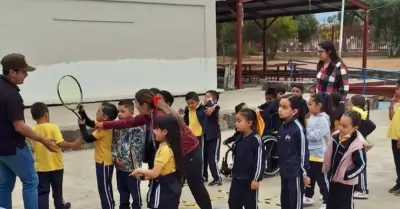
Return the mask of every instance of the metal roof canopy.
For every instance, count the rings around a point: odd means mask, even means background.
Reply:
[[[313,14],[318,13],[340,11],[341,9],[342,0],[242,0],[244,17],[242,18],[245,20],[258,19],[262,19],[274,17],[293,16],[305,14]],[[233,22],[237,20],[236,13],[236,6],[237,0],[216,0],[216,18],[217,22]],[[368,9],[368,5],[358,0],[346,0],[345,10],[355,10],[359,9],[366,10]]]

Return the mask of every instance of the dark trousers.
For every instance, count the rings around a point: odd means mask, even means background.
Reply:
[[[130,172],[122,171],[117,169],[116,172],[117,187],[120,195],[120,209],[140,209],[142,205],[141,200],[140,185],[140,181],[139,181],[134,177],[129,176]],[[130,197],[132,197],[132,203],[130,208],[130,206]]]
[[[48,209],[49,207],[49,201],[50,187],[51,187],[54,204],[55,209],[63,209],[64,207],[63,194],[63,170],[55,170],[57,171],[41,172],[37,172],[39,180],[38,191],[39,208],[42,209]]]
[[[281,177],[281,197],[280,195],[281,203],[281,209],[302,209],[303,207],[303,201],[304,187],[303,178],[300,176],[296,177]]]
[[[364,171],[360,173],[358,180],[358,184],[356,185],[354,189],[355,191],[367,194],[369,193],[367,181],[367,166],[366,164]],[[366,162],[364,163],[367,163],[367,159]]]
[[[181,180],[176,173],[172,173],[164,176],[160,176],[152,181],[150,189],[151,195],[150,193],[151,207],[149,208],[156,209],[179,209],[180,198],[182,190],[182,184]]]
[[[397,176],[396,183],[397,186],[400,186],[400,149],[396,148],[397,144],[398,141],[396,140],[392,140],[392,149],[393,155],[395,166]]]
[[[184,169],[186,176],[186,180],[190,190],[196,202],[201,209],[212,209],[211,200],[208,192],[204,185],[204,180],[202,174],[202,153],[201,146],[198,146],[196,149],[189,153],[184,156]]]
[[[325,177],[325,175],[322,171],[322,167],[323,163],[321,162],[314,162],[310,161],[310,169],[308,173],[311,180],[311,182],[310,187],[306,187],[305,192],[305,196],[311,199],[314,195],[315,184],[317,183],[319,188],[320,188],[320,192],[323,197],[323,203],[327,203],[328,193],[328,189],[329,183]]]
[[[114,165],[107,165],[96,163],[96,173],[98,190],[100,198],[101,204],[102,209],[113,209],[115,205],[114,198],[113,199],[112,178]]]
[[[208,168],[209,166],[210,170],[212,176],[215,181],[217,181],[221,180],[218,169],[218,164],[220,152],[220,146],[221,142],[219,138],[217,139],[207,140],[207,138],[205,138],[204,143],[203,153],[204,163],[203,177],[208,180]]]
[[[329,191],[328,200],[326,205],[328,209],[353,209],[354,207],[353,196],[354,186],[352,185],[345,185],[340,183],[332,182],[331,183],[329,189]]]
[[[234,178],[233,177],[231,184],[228,203],[230,209],[242,209],[243,207],[246,209],[256,209],[259,207],[257,206],[258,200],[258,190],[252,190],[251,187],[251,181],[249,180],[241,180]]]

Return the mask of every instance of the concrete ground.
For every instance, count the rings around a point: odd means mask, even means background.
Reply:
[[[371,112],[371,117],[377,125],[377,128],[369,138],[375,142],[374,148],[368,153],[368,180],[370,192],[370,196],[369,200],[359,200],[355,201],[356,208],[369,209],[374,209],[378,208],[387,209],[398,207],[399,198],[388,193],[387,190],[392,187],[395,181],[395,172],[391,149],[390,140],[385,137],[389,122],[387,115],[387,109],[378,109]],[[65,167],[64,182],[64,194],[65,200],[71,202],[73,208],[84,209],[100,209],[99,198],[97,192],[93,154],[93,150],[80,150],[82,151],[68,152],[64,154]],[[255,89],[246,89],[237,91],[227,92],[221,95],[220,104],[223,109],[231,109],[237,104],[242,101],[246,102],[251,106],[255,106],[259,104],[263,101],[263,92]],[[259,208],[279,208],[280,182],[280,176],[267,178],[262,181],[259,192]],[[224,185],[217,187],[207,187],[210,194],[213,200],[213,208],[219,209],[228,208],[227,201],[230,184],[230,179],[223,177],[224,181]],[[52,120],[62,126],[69,126],[74,125],[76,119],[74,115],[61,107],[55,107],[50,109],[52,116]],[[184,186],[181,199],[182,201],[181,208],[198,208],[197,206],[188,206],[195,203],[188,187]],[[13,195],[14,209],[23,209],[21,182],[17,182]],[[86,108],[90,115],[94,115],[97,104],[89,104]],[[119,198],[114,177],[114,197],[117,204]],[[147,191],[147,182],[143,182],[141,186],[142,192],[143,198]],[[315,195],[316,205],[308,208],[316,209],[320,206],[319,195]],[[183,99],[179,98],[176,101],[175,107],[183,107],[184,103]],[[222,137],[226,138],[232,134],[232,130],[222,132]],[[225,152],[227,147],[221,146],[221,157]],[[27,116],[27,121],[31,123],[33,122]],[[30,115],[28,111],[26,116]]]

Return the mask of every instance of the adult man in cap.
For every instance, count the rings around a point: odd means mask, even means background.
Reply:
[[[37,193],[38,177],[34,165],[34,160],[31,152],[25,141],[26,137],[41,143],[51,151],[56,152],[58,148],[52,143],[53,139],[47,139],[39,136],[25,123],[24,114],[24,106],[22,97],[20,95],[18,85],[23,83],[29,72],[35,71],[35,68],[28,65],[24,55],[15,53],[4,56],[1,61],[2,69],[3,73],[0,76],[0,208],[12,209],[12,193],[17,175],[23,183],[23,197],[25,209],[38,209],[38,191]]]

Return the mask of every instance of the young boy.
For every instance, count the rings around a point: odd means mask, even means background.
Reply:
[[[389,193],[393,193],[397,196],[400,196],[400,139],[400,99],[400,85],[397,85],[396,88],[395,95],[391,102],[389,109],[389,117],[391,121],[387,134],[388,138],[392,139],[392,150],[395,163],[395,167],[397,176],[396,183],[390,190],[389,188]]]
[[[292,87],[291,91],[293,94],[301,98],[300,105],[301,108],[303,113],[306,115],[308,114],[308,108],[307,101],[303,99],[302,95],[303,97],[304,88],[303,84],[299,83],[295,83],[290,86]]]
[[[277,99],[280,100],[286,93],[286,88],[282,85],[277,85],[276,88],[277,95]]]
[[[70,209],[71,204],[63,201],[63,157],[61,148],[64,149],[75,149],[80,147],[82,143],[82,139],[78,139],[73,142],[65,141],[58,126],[49,122],[50,118],[48,107],[42,102],[32,104],[31,111],[32,118],[38,123],[33,128],[34,131],[41,136],[47,138],[54,138],[59,148],[58,152],[51,152],[45,147],[41,143],[31,140],[31,148],[33,152],[35,160],[35,165],[39,180],[38,191],[39,209],[49,209],[49,202],[50,186],[52,191],[55,209]]]
[[[132,202],[131,209],[140,209],[142,205],[141,201],[140,184],[140,180],[128,176],[135,169],[133,160],[136,160],[137,166],[141,167],[144,150],[145,140],[145,134],[143,128],[139,127],[129,128],[117,130],[114,130],[112,145],[112,158],[116,168],[116,174],[117,186],[120,196],[120,209],[130,209],[130,195],[132,198]],[[119,101],[118,106],[118,119],[123,120],[131,118],[134,113],[134,105],[133,101],[128,99]],[[135,159],[132,159],[131,149],[135,154]]]
[[[174,102],[174,98],[172,94],[169,92],[165,90],[162,90],[156,95],[162,98],[167,104],[168,106],[172,106],[173,102]]]
[[[258,107],[261,110],[263,110],[267,108],[269,104],[271,104],[277,97],[277,95],[276,88],[270,88],[272,87],[268,88],[265,92],[265,103],[264,103]]]
[[[82,107],[79,112],[84,120],[79,120],[79,128],[84,140],[87,142],[94,142],[94,157],[96,164],[96,173],[98,190],[101,202],[102,209],[113,209],[115,206],[113,195],[112,185],[113,165],[111,148],[112,142],[112,130],[96,130],[91,134],[88,133],[86,126],[93,127],[95,126],[95,122],[89,119]],[[112,104],[107,102],[103,102],[99,108],[96,115],[96,122],[112,121],[117,117],[118,113],[116,106]]]
[[[206,180],[208,176],[207,168],[209,167],[213,178],[213,181],[209,183],[209,186],[218,186],[222,185],[222,179],[219,173],[218,165],[220,149],[221,139],[221,133],[219,123],[219,112],[220,108],[217,103],[219,99],[219,94],[214,90],[210,90],[206,92],[204,104],[206,116],[204,122],[204,130],[203,128],[204,136],[204,169]]]
[[[286,91],[284,87],[280,85],[279,84],[276,88],[276,97],[270,104],[267,108],[263,109],[260,113],[265,122],[264,135],[268,133],[271,134],[276,134],[280,127],[281,123],[281,122],[278,115],[279,103],[280,99],[285,95]]]

